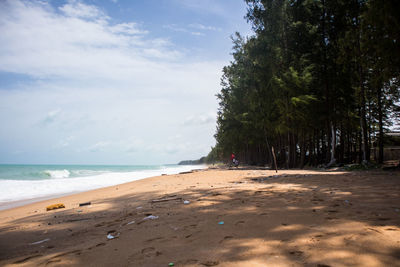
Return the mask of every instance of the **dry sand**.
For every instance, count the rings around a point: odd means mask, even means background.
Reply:
[[[233,170],[211,169],[191,173],[156,177],[36,203],[0,212],[0,266],[168,266],[170,262],[177,266],[384,266],[400,266],[400,172],[323,172],[299,170],[280,171],[276,177],[274,172],[260,169],[243,169]],[[66,208],[46,212],[46,206],[62,202]],[[91,206],[79,207],[79,203],[91,201]],[[150,215],[159,217],[152,220],[142,220]],[[106,238],[108,234],[116,237],[110,240]]]

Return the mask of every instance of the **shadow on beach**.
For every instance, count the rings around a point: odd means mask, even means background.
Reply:
[[[165,266],[172,262],[176,266],[261,266],[348,266],[352,265],[375,266],[399,266],[400,254],[400,175],[395,172],[368,172],[300,174],[293,172],[278,173],[256,169],[238,169],[237,176],[227,182],[220,182],[217,177],[214,184],[191,178],[191,174],[181,174],[176,177],[193,180],[185,189],[176,191],[163,188],[149,192],[126,194],[117,198],[107,198],[93,202],[91,206],[51,211],[45,214],[33,215],[12,221],[0,229],[0,265],[17,264],[31,266],[77,265],[84,266]],[[214,174],[223,173],[227,170],[216,170]],[[207,171],[198,173],[207,175]],[[191,203],[184,204],[185,199]]]

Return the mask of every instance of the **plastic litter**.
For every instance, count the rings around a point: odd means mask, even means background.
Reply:
[[[31,243],[30,244],[30,245],[34,245],[39,244],[46,242],[50,240],[50,238],[46,238],[46,239]]]
[[[172,262],[167,265],[169,266],[174,266],[174,262],[173,264]]]
[[[224,225],[224,221],[221,221],[217,223],[220,225]]]
[[[107,239],[114,239],[114,236],[110,234],[108,234],[107,237]]]
[[[107,235],[107,239],[109,240],[119,237],[120,233],[110,233]]]
[[[47,212],[48,211],[56,209],[65,208],[65,205],[61,203],[57,203],[57,204],[50,205],[46,207]]]
[[[187,204],[191,203],[189,202],[191,201],[186,200],[182,203]]]
[[[128,222],[127,225],[129,225],[135,223],[135,221],[130,221],[132,222]]]
[[[152,220],[157,219],[160,217],[158,216],[150,215],[142,219],[145,220]]]

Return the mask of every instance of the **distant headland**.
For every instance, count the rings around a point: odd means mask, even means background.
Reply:
[[[194,165],[205,164],[206,162],[206,157],[201,157],[200,159],[194,160],[184,160],[179,162],[178,165]]]

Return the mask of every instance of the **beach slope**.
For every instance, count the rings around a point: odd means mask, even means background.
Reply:
[[[294,170],[274,172],[261,169],[209,169],[173,175],[155,177],[31,204],[7,210],[0,211],[0,266],[167,266],[171,263],[176,266],[400,266],[400,172],[355,172]],[[63,203],[65,208],[46,211],[47,205]],[[88,201],[90,205],[78,206]]]

